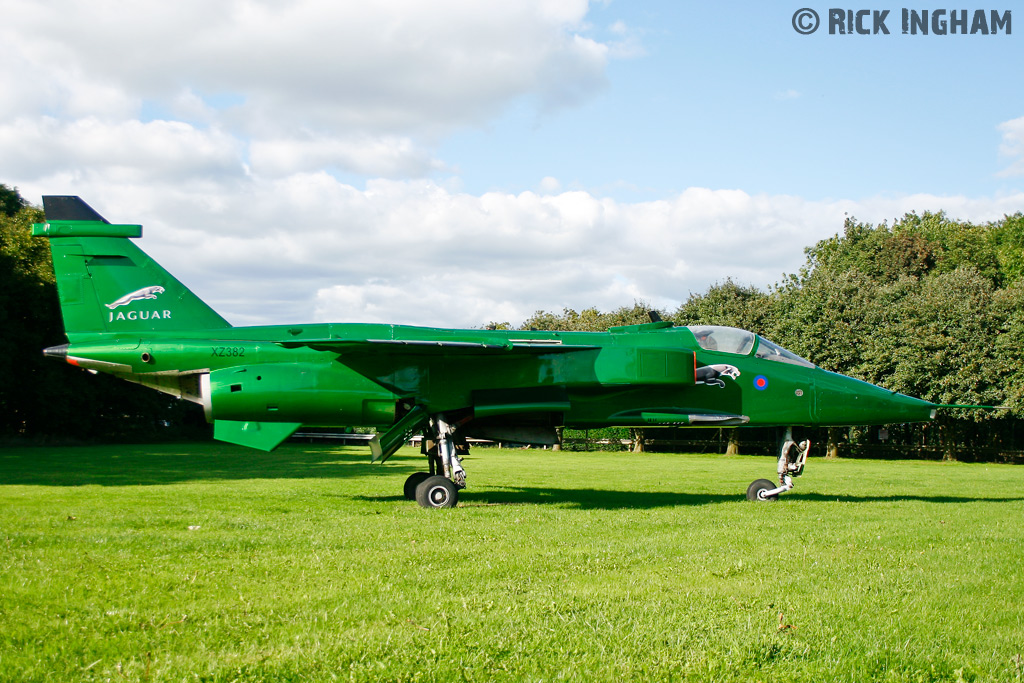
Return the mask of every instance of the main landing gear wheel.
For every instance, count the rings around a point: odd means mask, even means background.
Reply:
[[[776,489],[777,485],[771,481],[766,479],[759,479],[751,483],[747,490],[746,496],[748,501],[764,501],[775,502],[778,498],[777,494],[768,497],[762,496],[763,492]]]
[[[415,472],[408,477],[404,485],[404,497],[408,500],[414,500],[416,497],[416,489],[419,484],[431,476],[429,472]]]
[[[444,476],[432,475],[420,482],[415,488],[415,500],[424,508],[447,508],[454,507],[458,500],[458,489],[455,484]]]

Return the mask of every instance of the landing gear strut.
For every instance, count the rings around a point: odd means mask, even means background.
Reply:
[[[404,492],[406,499],[415,499],[422,507],[431,508],[453,507],[457,504],[459,491],[466,487],[466,472],[462,465],[462,458],[469,453],[468,445],[465,440],[455,435],[456,425],[449,423],[443,414],[439,414],[430,419],[430,438],[425,438],[422,449],[428,460],[429,472],[415,472],[405,481]]]
[[[786,429],[785,437],[780,452],[777,469],[778,475],[778,486],[766,479],[759,479],[751,483],[747,490],[747,499],[751,501],[776,501],[779,495],[793,489],[793,478],[800,476],[803,472],[811,444],[809,440],[802,441],[798,444],[793,440],[791,427]],[[796,453],[792,454],[794,448]]]

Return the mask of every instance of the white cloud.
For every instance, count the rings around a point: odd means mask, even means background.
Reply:
[[[17,185],[31,201],[43,194],[79,194],[111,221],[145,223],[144,248],[236,324],[338,320],[469,326],[500,319],[518,323],[538,309],[618,308],[640,297],[667,309],[725,276],[764,287],[801,266],[804,247],[841,229],[844,213],[875,222],[913,210],[942,209],[967,220],[989,220],[1020,209],[1024,196],[985,198],[918,196],[812,201],[798,197],[690,187],[659,201],[623,203],[546,176],[533,192],[471,194],[430,178],[448,170],[436,151],[443,136],[460,127],[488,125],[511,106],[524,101],[542,111],[580,103],[602,89],[609,59],[642,54],[638,32],[620,22],[606,27],[607,43],[591,37],[586,0],[525,0],[506,4],[459,0],[340,3],[323,0],[156,3],[4,0],[0,27],[0,151],[6,182]],[[1005,173],[1024,173],[1024,118],[1002,124],[1004,153],[1017,159]],[[358,186],[341,181],[348,173],[373,178]]]
[[[185,84],[199,94],[237,93],[245,96],[247,105],[237,118],[254,135],[312,129],[336,135],[354,131],[387,134],[450,130],[453,126],[482,123],[515,98],[538,93],[544,106],[576,101],[603,83],[608,48],[576,32],[589,9],[586,1],[537,0],[509,3],[481,3],[470,0],[439,0],[429,3],[402,0],[360,3],[303,0],[287,3],[252,0],[213,4],[191,0],[171,4],[148,0],[83,4],[72,0],[37,3],[8,0],[0,35],[9,58],[30,67],[50,85],[61,109],[79,117],[108,109],[115,90],[132,101],[150,100],[171,103]]]
[[[339,3],[326,0],[207,2],[184,0],[170,5],[152,0],[127,3],[104,0],[87,5],[71,0],[44,3],[4,0],[0,30],[0,88],[5,95],[0,102],[0,155],[9,178],[35,178],[47,172],[73,177],[94,173],[96,163],[112,166],[127,147],[137,146],[142,166],[165,145],[170,173],[182,170],[185,159],[200,163],[204,171],[233,176],[242,168],[274,178],[324,169],[373,177],[425,177],[450,170],[432,152],[445,135],[465,126],[483,126],[514,103],[524,101],[543,111],[581,103],[604,86],[609,47],[584,35],[587,0],[527,0],[511,3],[480,3],[473,0],[386,0],[370,3]],[[87,147],[105,147],[112,142],[107,158],[99,159]],[[29,143],[43,142],[37,153]]]
[[[14,177],[36,178],[59,170],[73,174],[91,173],[104,174],[118,169],[118,181],[151,179],[163,182],[175,179],[190,179],[241,174],[240,145],[236,139],[216,129],[200,130],[186,123],[171,121],[153,121],[146,124],[136,120],[111,123],[92,117],[64,122],[51,117],[19,118],[11,123],[0,124],[0,147],[4,160],[4,171]]]
[[[255,140],[250,146],[250,162],[254,173],[274,177],[286,176],[299,172],[308,172],[326,168],[339,168],[374,177],[400,178],[427,176],[431,171],[444,169],[444,164],[432,158],[429,152],[407,137],[387,136],[359,136],[352,138],[337,138],[310,135],[299,138]]]
[[[609,44],[611,56],[618,58],[633,58],[646,56],[647,52],[641,40],[643,32],[635,29],[622,21],[616,21],[608,27],[608,32],[616,38]]]
[[[556,193],[561,190],[561,183],[556,177],[547,176],[542,179],[539,186],[540,191],[547,194]]]
[[[607,310],[630,305],[637,297],[671,310],[691,294],[727,277],[764,288],[801,267],[806,246],[842,230],[845,215],[872,222],[896,218],[909,211],[945,210],[952,216],[974,221],[992,220],[1020,209],[1024,195],[989,198],[943,197],[927,195],[817,201],[782,195],[752,195],[742,191],[691,188],[662,201],[627,203],[580,192],[469,195],[430,181],[373,181],[361,190],[321,172],[270,179],[248,178],[231,185],[117,184],[104,177],[79,178],[71,186],[111,221],[144,223],[146,236],[140,245],[235,324],[311,322],[381,322],[444,326],[481,326],[492,320],[519,323],[535,311],[594,306]],[[20,188],[31,198],[35,185]]]
[[[1009,167],[997,174],[1002,177],[1024,175],[1024,116],[1001,123],[997,128],[1002,132],[1003,137],[999,148],[1000,154],[1014,159]]]

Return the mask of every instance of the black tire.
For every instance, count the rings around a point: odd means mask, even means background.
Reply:
[[[415,498],[419,505],[425,508],[446,508],[455,507],[458,501],[458,490],[454,483],[442,476],[434,475],[426,478],[416,486]]]
[[[404,485],[404,497],[408,500],[414,500],[416,496],[416,486],[432,475],[426,472],[415,472],[408,477]]]
[[[778,486],[771,481],[766,479],[759,479],[751,483],[748,487],[746,495],[748,501],[766,501],[773,502],[777,500],[778,494],[767,497],[761,497],[759,494],[763,491],[774,490]]]

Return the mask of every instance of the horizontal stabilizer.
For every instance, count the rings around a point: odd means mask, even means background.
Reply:
[[[248,421],[214,420],[214,438],[221,441],[249,447],[270,452],[301,427],[301,423],[283,423]]]

